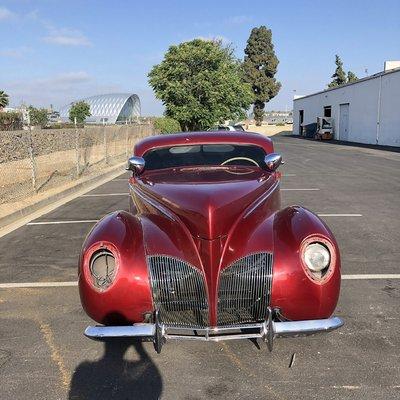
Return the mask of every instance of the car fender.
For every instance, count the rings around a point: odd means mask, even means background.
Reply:
[[[290,206],[276,213],[273,222],[273,240],[274,256],[273,277],[271,299],[271,307],[281,309],[283,314],[287,319],[294,320],[326,318],[331,316],[336,306],[339,297],[341,277],[340,268],[340,255],[337,243],[332,233],[323,221],[316,215],[310,211],[300,206]],[[328,243],[334,254],[331,254],[331,270],[327,279],[316,281],[307,274],[301,258],[302,245],[314,238]]]
[[[82,305],[89,316],[97,322],[105,324],[129,324],[135,322],[141,322],[154,312],[150,280],[146,258],[147,254],[163,254],[182,259],[201,269],[201,262],[193,240],[178,221],[161,215],[135,216],[125,211],[116,211],[106,216],[95,225],[86,238],[82,250],[79,263],[79,288]],[[116,258],[117,271],[113,283],[105,290],[96,289],[91,282],[89,266],[90,260],[93,254],[100,249],[109,249]]]

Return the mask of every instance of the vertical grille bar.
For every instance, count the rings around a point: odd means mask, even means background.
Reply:
[[[154,303],[160,313],[162,321],[167,324],[180,327],[203,327],[208,326],[208,303],[203,274],[198,269],[183,261],[169,256],[161,255],[147,256],[147,259],[151,281]]]
[[[244,257],[236,261],[221,272],[218,291],[218,310],[217,321],[218,325],[231,325],[265,320],[267,313],[267,308],[270,303],[270,299],[272,279],[272,254],[268,253],[256,253]]]

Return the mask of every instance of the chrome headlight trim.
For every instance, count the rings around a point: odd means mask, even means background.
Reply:
[[[101,291],[107,290],[112,284],[114,282],[117,270],[117,259],[114,253],[110,249],[103,247],[95,251],[91,256],[89,262],[89,273],[91,280],[92,285],[97,289]]]
[[[336,262],[336,251],[334,246],[331,241],[324,237],[317,235],[312,235],[303,240],[300,250],[300,255],[301,263],[306,274],[314,283],[325,283],[329,280],[333,273]],[[313,266],[310,258],[310,254],[306,254],[307,252],[314,251],[320,251],[317,257],[320,265],[318,267],[318,260],[314,259],[314,266]]]

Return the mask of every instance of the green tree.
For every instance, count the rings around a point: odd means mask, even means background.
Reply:
[[[49,120],[48,115],[48,111],[44,108],[39,109],[34,107],[32,105],[28,108],[30,120],[31,125],[35,125],[39,126],[44,127],[46,126]]]
[[[159,117],[161,118],[156,118],[154,121],[154,125],[155,129],[161,133],[167,133],[165,134],[179,132],[181,131],[181,127],[178,121],[172,118],[168,117]]]
[[[254,95],[254,105],[253,109],[256,125],[260,126],[263,120],[265,103],[269,102],[273,98],[277,95],[282,85],[274,77],[277,71],[279,61],[275,53],[272,41],[272,32],[263,25],[258,28],[253,28],[247,41],[247,45],[244,51],[245,55],[243,66],[246,81],[250,84]]]
[[[198,39],[170,47],[161,63],[153,67],[148,75],[150,84],[154,91],[157,98],[161,100],[165,106],[165,115],[178,121],[184,131],[205,129],[223,120],[243,118],[247,109],[252,101],[252,93],[249,85],[244,82],[240,63],[234,56],[231,48],[222,46],[221,41],[209,41]]]
[[[348,71],[347,76],[347,82],[349,83],[357,81],[359,79],[356,75],[356,74],[351,71]]]
[[[343,63],[341,59],[338,55],[335,55],[335,61],[336,67],[335,72],[332,76],[333,80],[328,84],[328,87],[331,88],[339,86],[344,84],[347,83],[347,79],[346,74],[343,68]]]
[[[78,101],[72,105],[69,111],[69,118],[72,123],[73,121],[74,123],[75,117],[78,124],[83,124],[86,118],[91,116],[90,108],[89,104],[84,101]]]
[[[9,104],[9,97],[4,91],[0,90],[0,111],[4,108]]]

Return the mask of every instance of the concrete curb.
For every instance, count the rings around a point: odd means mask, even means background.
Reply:
[[[1,230],[14,223],[19,220],[26,218],[30,215],[64,198],[72,196],[76,193],[85,190],[89,191],[102,184],[122,174],[123,173],[122,168],[126,163],[124,162],[117,165],[105,173],[93,176],[83,181],[77,182],[77,184],[62,191],[54,194],[33,204],[27,206],[3,217],[0,217],[0,230]]]

